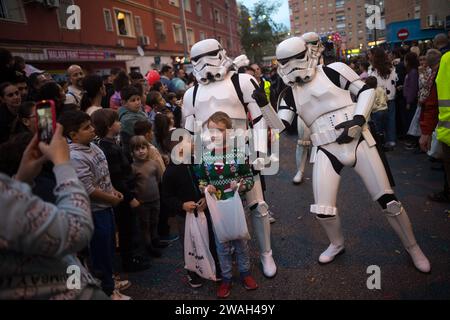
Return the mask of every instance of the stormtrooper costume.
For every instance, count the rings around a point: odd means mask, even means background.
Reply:
[[[322,51],[318,34],[309,33],[299,37],[288,38],[278,45],[276,54],[279,66],[278,71],[284,82],[291,87],[291,102],[286,98],[280,104],[278,115],[284,122],[291,123],[296,113],[310,129],[310,138],[312,145],[311,160],[314,164],[313,171],[313,189],[315,202],[310,209],[324,229],[331,244],[319,257],[319,263],[325,264],[333,261],[336,256],[344,252],[344,241],[338,211],[336,207],[336,200],[340,179],[340,173],[344,166],[352,167],[362,179],[373,200],[380,204],[388,221],[401,240],[417,269],[425,273],[430,272],[431,268],[430,263],[416,242],[410,221],[404,208],[395,196],[388,179],[386,171],[366,122],[370,114],[374,98],[374,90],[368,88],[351,68],[340,62],[333,63],[327,66],[317,65]],[[356,103],[351,100],[351,93],[356,97]]]
[[[183,101],[183,118],[185,122],[185,128],[193,134],[197,124],[202,124],[214,113],[220,111],[227,113],[233,121],[233,129],[240,129],[247,130],[249,125],[255,129],[266,129],[261,132],[254,132],[253,140],[256,151],[267,154],[267,124],[260,107],[252,96],[255,90],[256,80],[248,74],[239,74],[233,71],[233,61],[227,57],[226,52],[216,39],[207,39],[196,43],[191,50],[191,59],[194,69],[193,73],[199,84],[186,91]],[[260,258],[263,268],[263,272],[266,277],[274,277],[277,269],[272,256],[268,207],[263,197],[262,187],[259,174],[254,175],[255,184],[251,191],[246,194],[246,202],[251,211],[253,227],[260,251]],[[252,122],[248,121],[247,112],[251,115]],[[265,164],[258,158],[258,165]],[[279,121],[275,112],[274,117]],[[245,59],[240,55],[239,59]]]
[[[299,184],[303,181],[303,177],[307,159],[310,142],[309,140],[304,140],[304,137],[309,137],[310,133],[309,132],[309,128],[304,124],[303,120],[299,117],[297,117],[297,125],[298,137],[296,149],[296,162],[297,172],[293,179],[293,184]]]

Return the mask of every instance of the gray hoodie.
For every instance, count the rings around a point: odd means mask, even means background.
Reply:
[[[99,290],[97,281],[83,267],[74,254],[88,245],[94,229],[89,204],[89,199],[73,168],[67,164],[53,167],[56,179],[56,187],[54,191],[56,198],[55,204],[45,202],[33,194],[29,185],[12,179],[0,173],[0,300],[23,299],[90,299],[95,291]],[[68,287],[67,283],[74,284],[68,278],[74,271],[68,273],[69,265],[80,270],[80,287],[72,289]]]
[[[89,195],[97,188],[106,193],[112,193],[113,188],[110,177],[107,160],[103,152],[99,147],[92,143],[88,146],[75,143],[70,143],[70,155],[72,164],[75,169],[79,179],[80,179]],[[106,203],[91,201],[91,209],[93,213],[112,207],[111,205]]]

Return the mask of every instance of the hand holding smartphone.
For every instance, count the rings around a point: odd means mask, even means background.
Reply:
[[[43,100],[38,102],[36,106],[36,124],[38,135],[39,141],[49,144],[53,136],[56,129],[56,113],[55,104],[53,100]]]

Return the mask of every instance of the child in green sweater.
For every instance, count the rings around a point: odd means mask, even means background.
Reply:
[[[203,153],[202,163],[194,168],[199,184],[200,189],[203,193],[207,192],[216,195],[217,200],[225,200],[233,197],[238,187],[241,194],[250,191],[254,184],[251,168],[243,152],[229,145],[226,140],[226,131],[232,128],[232,123],[230,117],[226,114],[222,112],[216,112],[206,122],[209,130],[213,130],[216,134],[211,137],[212,146],[211,150]],[[216,295],[220,298],[225,298],[229,296],[231,288],[232,272],[232,247],[234,247],[241,280],[244,286],[248,290],[253,290],[259,288],[256,282],[250,274],[250,266],[249,249],[247,240],[239,239],[221,243],[216,239],[216,243],[217,251],[222,272],[222,282]]]

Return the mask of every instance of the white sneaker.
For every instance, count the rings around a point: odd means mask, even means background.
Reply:
[[[113,300],[132,300],[132,298],[123,294],[118,291],[120,290],[114,290],[111,296],[110,295],[112,301]]]
[[[301,183],[303,179],[303,173],[300,171],[299,170],[295,176],[294,176],[293,180],[292,180],[294,184],[301,184]]]
[[[272,250],[269,251],[264,253],[261,253],[260,258],[262,265],[263,269],[263,273],[267,278],[271,278],[275,276],[277,271],[277,267],[274,261],[272,254]]]
[[[118,279],[120,280],[115,280],[115,289],[121,291],[119,290],[124,290],[128,289],[131,285],[131,282],[127,280],[122,280]]]
[[[407,251],[411,257],[416,268],[420,271],[424,273],[429,273],[431,270],[431,266],[429,261],[420,248],[417,244],[411,248],[407,249]]]
[[[320,255],[319,259],[319,263],[324,264],[325,264],[329,263],[333,261],[337,255],[343,254],[345,251],[345,249],[343,245],[335,246],[337,245],[330,244],[328,248]]]

